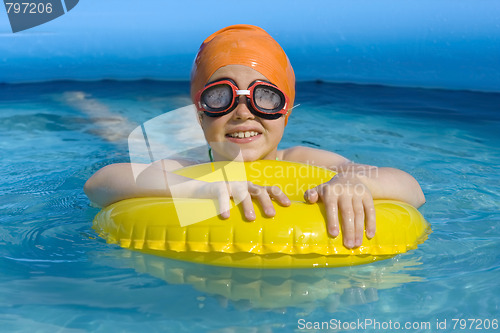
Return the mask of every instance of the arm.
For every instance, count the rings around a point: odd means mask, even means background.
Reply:
[[[170,189],[167,185],[167,180],[165,172],[156,164],[120,163],[108,165],[99,170],[92,176],[88,180],[84,186],[84,191],[91,201],[102,207],[106,206],[118,201],[134,197],[161,196],[171,197]],[[190,180],[176,175],[171,177],[179,182]]]
[[[328,231],[334,238],[339,235],[339,210],[342,220],[344,244],[348,249],[361,245],[365,224],[367,237],[372,238],[375,234],[375,214],[373,199],[392,199],[404,201],[418,207],[425,203],[425,198],[417,181],[411,176],[403,171],[391,168],[381,168],[365,165],[356,164],[337,154],[317,149],[302,147],[297,147],[284,151],[282,158],[328,168],[336,171],[337,175],[329,181],[307,191],[304,195],[307,202],[314,203],[320,200],[324,202],[325,206]]]
[[[425,197],[419,184],[412,176],[402,170],[386,167],[377,167],[352,163],[348,162],[340,166],[338,173],[340,177],[351,178],[359,181],[367,187],[374,199],[389,199],[403,201],[417,208],[421,206],[425,203]]]
[[[283,159],[323,167],[337,172],[340,177],[347,177],[354,178],[362,182],[370,191],[374,199],[390,199],[404,201],[418,208],[425,203],[425,198],[420,186],[416,180],[409,174],[398,169],[383,167],[379,168],[374,166],[358,164],[352,162],[344,157],[335,153],[317,149],[305,147],[294,147],[283,151]]]
[[[256,218],[252,198],[256,198],[262,207],[265,215],[271,217],[275,215],[275,210],[271,199],[275,199],[280,205],[289,206],[291,202],[281,190],[273,185],[265,187],[256,185],[250,182],[230,182],[220,181],[209,183],[184,177],[170,172],[177,167],[172,167],[175,161],[161,160],[150,164],[133,164],[125,163],[108,165],[95,173],[85,184],[84,190],[90,200],[103,207],[121,200],[139,197],[172,197],[171,187],[176,185],[175,196],[181,198],[201,198],[217,200],[220,214],[222,218],[229,218],[230,200],[232,196],[237,203],[241,203],[246,220],[252,221]]]

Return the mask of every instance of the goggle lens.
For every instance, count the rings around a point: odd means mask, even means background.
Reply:
[[[221,85],[216,85],[209,88],[204,91],[201,97],[201,101],[205,107],[215,110],[223,110],[227,108],[231,105],[233,98],[233,94],[232,90],[230,86],[226,84],[219,84]]]
[[[262,86],[257,86],[254,90],[253,100],[255,104],[259,109],[261,111],[269,113],[274,113],[280,110],[280,106],[283,107],[284,101],[284,97],[282,93],[278,90],[268,86],[260,85]]]

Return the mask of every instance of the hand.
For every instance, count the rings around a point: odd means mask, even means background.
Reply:
[[[362,245],[364,227],[366,223],[366,235],[368,239],[374,237],[376,228],[375,216],[375,212],[372,195],[367,187],[359,180],[354,176],[337,175],[329,181],[306,191],[304,195],[306,202],[315,203],[319,200],[323,201],[326,210],[327,226],[328,231],[331,236],[336,237],[339,235],[339,209],[342,220],[343,243],[346,248],[351,248],[358,247]]]
[[[266,216],[271,217],[275,216],[276,212],[273,205],[272,200],[273,199],[283,206],[288,206],[292,203],[287,196],[283,193],[279,187],[275,186],[260,186],[248,181],[243,181],[239,182],[234,181],[230,182],[220,182],[206,183],[197,192],[196,197],[215,198],[219,201],[219,211],[222,218],[229,218],[230,214],[230,198],[232,197],[234,201],[242,205],[245,218],[249,221],[255,220],[256,216],[252,200],[253,198],[257,199]]]

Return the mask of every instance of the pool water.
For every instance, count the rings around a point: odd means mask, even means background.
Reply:
[[[441,328],[461,330],[457,319],[482,319],[473,325],[487,328],[500,318],[500,133],[500,94],[487,93],[304,82],[297,85],[297,100],[281,148],[302,145],[335,151],[357,162],[399,168],[413,174],[423,187],[427,202],[420,210],[432,225],[433,231],[428,240],[417,249],[391,259],[368,265],[335,269],[297,270],[254,270],[219,268],[180,262],[129,251],[104,243],[90,227],[98,208],[91,207],[81,187],[96,170],[107,164],[128,161],[127,136],[137,125],[169,111],[189,104],[189,82],[125,81],[72,82],[63,81],[28,84],[0,85],[0,209],[0,331],[5,332],[294,332],[318,323],[328,322],[335,331],[388,332],[388,323],[411,323],[410,332],[432,332]],[[335,326],[337,322],[372,321],[382,326]]]

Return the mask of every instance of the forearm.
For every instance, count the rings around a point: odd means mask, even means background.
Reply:
[[[420,186],[414,177],[403,171],[394,168],[380,167],[382,168],[362,165],[352,165],[339,171],[339,176],[351,177],[355,177],[363,183],[371,192],[373,199],[390,199],[403,201],[408,203],[417,208],[425,203],[425,197]]]
[[[189,192],[191,187],[189,179],[164,170],[160,165],[154,165],[121,163],[106,166],[95,173],[86,183],[84,187],[85,192],[91,201],[102,207],[121,200],[137,197],[159,196],[168,197],[172,196],[171,186],[183,183],[182,192]],[[183,194],[176,191],[176,195],[180,196]],[[187,197],[190,193],[184,193]]]

